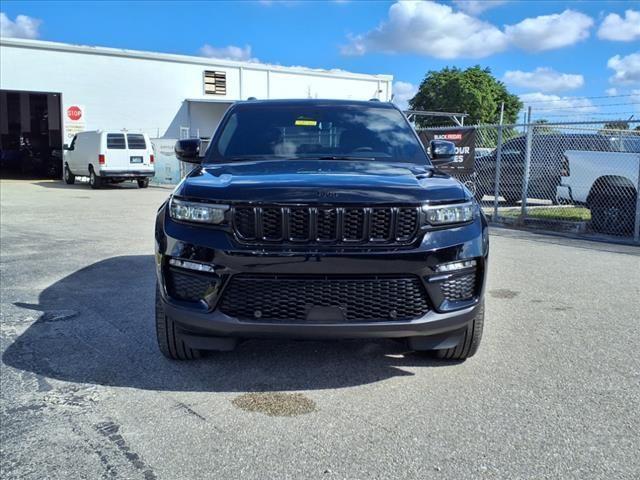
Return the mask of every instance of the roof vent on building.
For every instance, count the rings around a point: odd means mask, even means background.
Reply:
[[[216,71],[204,71],[204,93],[214,95],[226,95],[226,72]]]

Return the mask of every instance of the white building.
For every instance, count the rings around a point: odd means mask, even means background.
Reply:
[[[32,40],[1,38],[0,43],[0,148],[6,152],[27,141],[44,151],[58,149],[78,131],[95,129],[141,131],[166,141],[189,137],[210,137],[227,107],[235,101],[255,97],[260,99],[281,98],[327,98],[390,101],[393,76],[356,74],[339,70],[321,70],[299,67],[289,67],[188,56],[76,45]]]

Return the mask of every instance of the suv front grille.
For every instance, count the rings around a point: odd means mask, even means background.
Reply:
[[[418,277],[370,277],[366,278],[333,276],[278,276],[238,275],[233,277],[223,293],[219,308],[225,314],[246,321],[293,323],[355,323],[359,322],[404,321],[423,317],[429,310],[426,293]],[[313,317],[307,314],[316,307],[337,307],[342,313],[342,319],[323,319],[322,315]]]
[[[239,206],[233,208],[233,230],[236,238],[242,243],[255,244],[265,244],[278,242],[293,243],[336,244],[409,244],[416,240],[419,224],[419,209],[415,207],[304,207],[300,206],[284,207],[259,207]]]

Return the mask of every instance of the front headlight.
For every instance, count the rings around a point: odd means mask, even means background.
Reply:
[[[444,205],[424,206],[422,207],[424,218],[427,224],[436,226],[463,223],[471,221],[474,217],[477,211],[477,205],[472,202],[467,202],[465,203]]]
[[[183,221],[212,224],[218,225],[224,223],[226,219],[226,213],[229,209],[229,205],[212,204],[186,201],[172,197],[169,206],[169,213],[171,218],[176,220]]]

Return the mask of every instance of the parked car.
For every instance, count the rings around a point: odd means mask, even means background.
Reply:
[[[239,339],[254,337],[339,338],[393,338],[405,340],[413,350],[432,351],[441,358],[462,360],[474,355],[480,343],[484,320],[483,297],[488,249],[487,221],[470,193],[456,180],[436,169],[433,164],[452,161],[456,146],[449,142],[435,141],[430,144],[430,158],[401,111],[390,103],[325,100],[275,100],[237,102],[226,112],[202,160],[200,139],[180,140],[175,151],[181,160],[198,164],[157,212],[155,236],[157,270],[156,325],[158,345],[163,354],[172,359],[192,359],[203,350],[231,350]]]
[[[532,140],[528,197],[556,201],[556,188],[560,183],[560,179],[563,162],[563,153],[568,150],[575,149],[594,151],[608,151],[611,147],[608,136],[597,134],[562,134],[551,133],[533,135]],[[523,187],[526,145],[526,136],[518,136],[507,141],[502,145],[499,190],[499,195],[503,197],[508,204],[514,204],[521,200]],[[476,191],[476,196],[480,201],[484,195],[493,195],[495,191],[497,153],[495,149],[491,154],[476,159],[477,184]]]
[[[111,132],[98,130],[81,132],[74,136],[70,145],[65,145],[63,174],[66,184],[74,184],[76,176],[88,176],[90,185],[94,189],[99,188],[106,183],[115,183],[127,180],[135,180],[140,188],[146,188],[149,183],[149,179],[154,176],[154,156],[151,143],[147,135],[139,133]]]
[[[633,230],[636,215],[638,178],[640,167],[640,136],[629,135],[624,137],[611,137],[610,142],[612,151],[604,152],[577,150],[565,151],[561,181],[557,189],[557,198],[559,202],[587,205],[591,212],[591,223],[594,231],[617,234],[630,234]]]
[[[493,148],[483,147],[476,147],[475,150],[475,159],[481,158],[491,154],[494,150]]]

